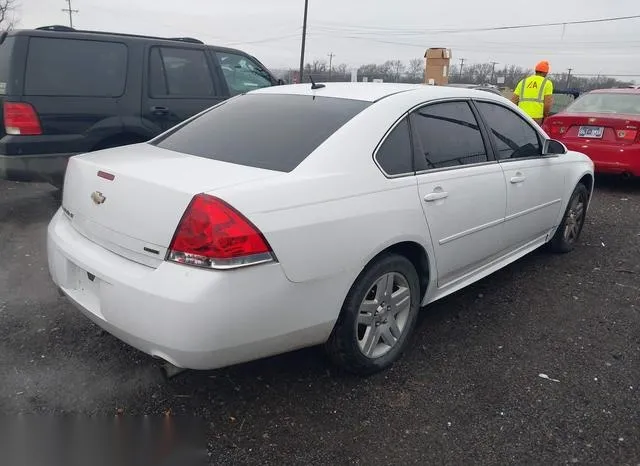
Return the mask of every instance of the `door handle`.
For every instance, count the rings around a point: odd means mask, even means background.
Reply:
[[[510,182],[513,184],[517,184],[521,183],[525,181],[526,177],[520,174],[513,176],[510,180]]]
[[[438,192],[433,192],[425,196],[424,199],[427,202],[431,202],[443,199],[448,197],[448,192],[440,191],[436,191]]]
[[[169,108],[162,106],[152,106],[150,110],[155,115],[161,116],[162,115],[167,115],[169,112]]]

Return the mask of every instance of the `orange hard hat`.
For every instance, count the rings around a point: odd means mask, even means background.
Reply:
[[[550,67],[549,62],[545,60],[538,62],[535,68],[535,72],[549,73]]]

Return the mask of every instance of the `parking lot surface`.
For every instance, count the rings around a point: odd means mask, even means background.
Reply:
[[[113,415],[118,409],[126,415],[160,415],[169,409],[177,415],[204,418],[208,423],[212,464],[561,464],[640,465],[640,183],[600,178],[579,246],[572,254],[559,256],[540,251],[423,311],[412,347],[390,371],[363,379],[337,372],[317,347],[218,371],[185,373],[165,382],[155,361],[98,329],[58,295],[48,277],[45,229],[57,206],[47,185],[0,182],[0,409],[2,413],[71,413]]]

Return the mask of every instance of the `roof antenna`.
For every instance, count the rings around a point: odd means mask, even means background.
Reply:
[[[314,90],[315,90],[327,87],[326,86],[325,84],[317,83],[314,80],[312,76],[309,76],[310,82],[311,80],[312,85],[311,89]]]

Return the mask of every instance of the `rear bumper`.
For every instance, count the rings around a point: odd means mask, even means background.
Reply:
[[[309,283],[295,284],[287,280],[279,263],[268,264],[231,271],[204,270],[163,261],[158,268],[147,267],[107,251],[78,233],[60,209],[48,227],[48,257],[50,273],[55,284],[89,319],[121,340],[146,353],[165,360],[179,367],[195,369],[212,369],[252,360],[324,342],[329,336],[344,299],[335,278]]]
[[[584,153],[594,162],[595,172],[600,173],[619,174],[628,173],[636,176],[640,176],[640,145],[636,144],[630,145],[620,145],[575,141],[568,142],[563,141],[568,149]]]
[[[61,186],[69,157],[76,154],[48,154],[46,155],[0,155],[0,179],[15,181],[23,181],[32,182],[42,181],[49,182]]]

